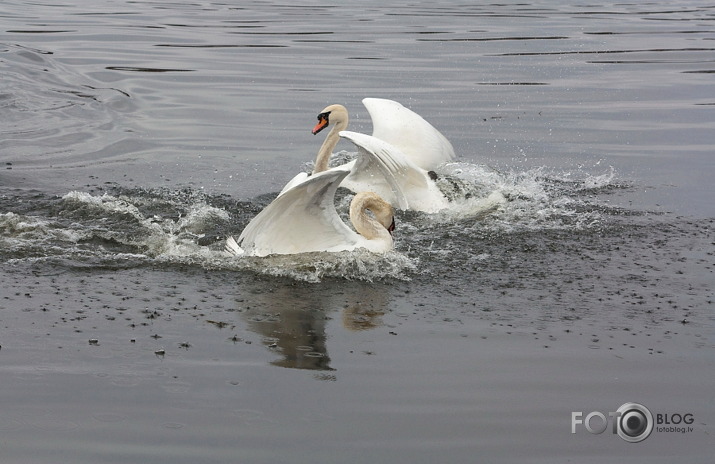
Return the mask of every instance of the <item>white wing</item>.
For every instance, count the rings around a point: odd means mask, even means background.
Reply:
[[[450,142],[436,129],[419,115],[395,101],[375,98],[366,98],[362,100],[369,113],[373,123],[373,136],[387,142],[401,151],[416,165],[426,170],[434,170],[441,164],[452,161],[455,156],[454,150]]]
[[[341,131],[340,136],[354,143],[358,150],[358,155],[356,160],[345,166],[351,168],[350,174],[341,182],[341,186],[354,192],[371,191],[376,193],[397,208],[405,210],[409,209],[409,204],[397,182],[396,176],[400,170],[399,161],[405,159],[404,155],[397,155],[398,159],[396,163],[394,154],[391,154],[389,145],[373,137],[363,134],[347,131]]]
[[[294,187],[304,182],[308,179],[309,176],[307,172],[300,172],[291,179],[283,188],[279,194],[279,196],[283,194]]]
[[[365,191],[373,191],[399,209],[420,211],[432,213],[440,210],[448,206],[448,202],[424,169],[417,166],[403,153],[398,149],[390,144],[376,137],[349,131],[341,131],[340,136],[353,142],[358,147],[358,158],[348,177],[340,185],[356,192]]]
[[[238,243],[247,255],[264,256],[271,254],[290,254],[317,251],[338,251],[355,249],[362,238],[347,226],[339,217],[334,205],[334,195],[340,183],[348,174],[349,170],[330,170],[311,176],[300,184],[285,192],[278,197],[255,217],[239,236]]]

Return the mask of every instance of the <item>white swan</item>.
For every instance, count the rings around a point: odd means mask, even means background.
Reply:
[[[327,170],[329,159],[341,136],[350,140],[358,147],[358,159],[334,169],[350,169],[351,173],[341,185],[355,192],[374,191],[399,209],[435,212],[448,206],[447,200],[434,183],[434,175],[427,171],[454,158],[454,151],[449,141],[430,124],[418,115],[396,102],[383,99],[365,98],[363,102],[371,115],[374,127],[372,136],[345,131],[349,119],[347,110],[341,105],[330,105],[318,114],[318,123],[312,131],[314,135],[329,126],[333,126],[323,143],[316,158],[313,174]],[[299,173],[282,189],[281,194],[309,178],[307,173]]]
[[[341,181],[349,174],[348,170],[335,169],[316,174],[279,196],[251,221],[236,241],[232,236],[227,239],[225,249],[233,255],[265,256],[273,254],[292,254],[323,251],[328,252],[349,251],[362,248],[378,254],[393,249],[394,211],[391,205],[372,192],[361,192],[354,197],[350,206],[350,219],[357,233],[348,227],[338,216],[334,203],[335,193]]]

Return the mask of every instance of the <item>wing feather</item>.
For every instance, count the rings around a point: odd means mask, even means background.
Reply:
[[[253,219],[239,236],[238,243],[248,255],[263,256],[271,254],[289,254],[316,251],[323,251],[354,248],[359,239],[359,235],[349,228],[338,216],[334,203],[334,195],[341,181],[349,174],[349,170],[330,170],[311,176],[300,184],[284,192],[279,196]]]
[[[369,113],[373,123],[373,131],[372,135],[386,142],[402,151],[414,164],[426,170],[433,170],[444,163],[452,161],[455,157],[454,149],[448,139],[429,123],[416,113],[397,102],[391,100],[374,98],[366,98],[362,100]]]
[[[405,210],[410,209],[428,212],[435,212],[447,206],[447,200],[429,177],[427,171],[417,166],[403,153],[399,149],[384,141],[373,136],[347,131],[341,131],[340,136],[353,142],[358,147],[358,159],[349,176],[343,181],[342,185],[354,191],[373,191],[398,208]]]

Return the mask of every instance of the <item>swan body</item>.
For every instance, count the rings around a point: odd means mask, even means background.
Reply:
[[[351,170],[341,185],[355,192],[374,191],[393,205],[404,210],[413,210],[433,213],[448,206],[447,200],[437,187],[427,170],[454,159],[454,151],[449,141],[430,124],[418,115],[397,102],[383,99],[367,98],[362,101],[373,118],[373,136],[346,131],[349,119],[347,109],[341,105],[329,105],[318,116],[318,123],[312,131],[314,135],[329,126],[333,125],[320,149],[316,158],[313,174],[328,170],[328,160],[341,137],[348,139],[358,147],[358,159],[334,169]],[[308,173],[298,173],[283,189],[280,195],[308,179]]]
[[[227,239],[225,250],[234,255],[265,256],[273,254],[295,254],[309,252],[332,252],[349,251],[363,248],[376,253],[386,252],[393,249],[394,211],[391,205],[372,192],[361,192],[353,198],[350,208],[350,218],[356,232],[346,225],[338,215],[334,203],[335,193],[340,183],[351,171],[335,169],[318,173],[280,195],[251,221],[236,241],[232,236]]]

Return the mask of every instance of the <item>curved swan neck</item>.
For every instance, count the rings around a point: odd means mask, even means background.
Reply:
[[[349,119],[347,110],[341,105],[331,105],[323,110],[320,114],[329,113],[329,123],[333,126],[325,139],[318,152],[315,163],[313,174],[328,170],[329,160],[334,150],[340,139],[339,132],[347,128]]]
[[[394,226],[394,211],[391,205],[383,200],[380,196],[372,192],[359,192],[353,199],[350,206],[350,220],[358,233],[368,240],[376,240],[387,241],[391,244],[392,240],[390,228]],[[368,210],[372,212],[373,217],[367,214]]]
[[[313,173],[314,174],[328,170],[329,161],[334,149],[340,140],[339,133],[340,129],[335,125],[328,134],[322,145],[318,152],[315,163]]]

